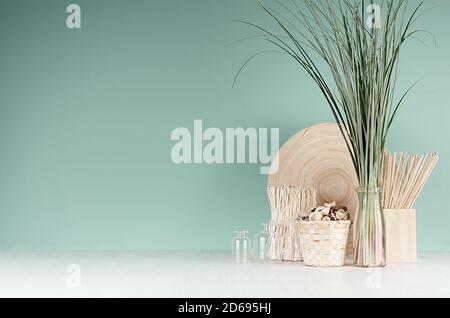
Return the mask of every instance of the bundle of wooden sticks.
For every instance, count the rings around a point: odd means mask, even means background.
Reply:
[[[270,233],[268,249],[268,257],[273,260],[301,261],[299,241],[298,224],[297,220],[301,217],[308,215],[312,208],[316,207],[316,190],[312,189],[303,189],[298,187],[286,186],[281,186],[277,187],[268,187],[267,190],[271,212]]]
[[[424,155],[401,153],[398,154],[385,151],[383,159],[383,163],[380,183],[383,193],[383,200],[382,204],[384,209],[410,209],[413,205],[432,172],[439,158],[437,153],[428,153]]]

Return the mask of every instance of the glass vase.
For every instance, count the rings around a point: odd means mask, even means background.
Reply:
[[[270,235],[268,225],[267,223],[263,223],[261,224],[263,227],[263,231],[262,231],[258,233],[254,236],[254,257],[255,261],[264,261],[268,259],[267,253],[269,238]]]
[[[364,267],[382,267],[386,265],[385,244],[385,231],[384,222],[381,205],[381,192],[379,188],[357,188],[359,204],[354,223],[354,236],[353,247],[354,245],[353,257],[354,265]]]
[[[235,231],[235,236],[232,241],[232,249],[233,259],[235,263],[246,263],[250,261],[250,240],[247,235],[248,231]]]

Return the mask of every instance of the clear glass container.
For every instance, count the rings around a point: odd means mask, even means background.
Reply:
[[[234,262],[239,263],[246,263],[250,261],[250,240],[247,235],[248,231],[235,231],[235,236],[232,241],[232,248],[233,258]]]
[[[385,244],[385,235],[384,220],[381,205],[380,188],[357,188],[359,204],[354,225],[354,242],[353,240],[354,249],[353,253],[354,257],[354,265],[364,267],[382,267],[386,265]]]
[[[263,231],[262,231],[258,233],[254,236],[254,259],[257,261],[263,261],[268,259],[267,251],[270,233],[269,232],[269,227],[267,223],[263,223],[261,224],[263,227]]]

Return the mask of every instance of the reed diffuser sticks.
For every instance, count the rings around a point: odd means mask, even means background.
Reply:
[[[403,153],[392,153],[384,151],[382,171],[380,181],[383,192],[382,204],[384,209],[409,209],[412,207],[432,172],[438,161],[439,157],[437,153],[433,152],[422,155]]]

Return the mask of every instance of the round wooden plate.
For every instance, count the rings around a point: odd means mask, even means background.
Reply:
[[[304,187],[314,187],[317,191],[317,203],[321,204],[334,202],[347,207],[353,219],[358,203],[356,190],[358,182],[347,146],[336,123],[321,123],[302,130],[289,139],[282,147],[274,158],[271,169],[274,173],[269,175],[268,186],[275,186],[286,185]],[[276,168],[278,162],[278,171]]]

